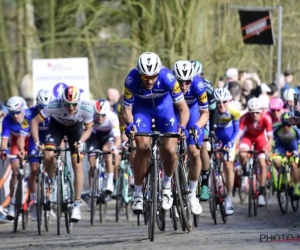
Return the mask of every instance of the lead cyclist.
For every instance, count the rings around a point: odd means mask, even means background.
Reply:
[[[208,99],[209,111],[209,121],[205,127],[204,132],[205,132],[204,137],[206,139],[208,138],[209,134],[215,138],[215,131],[217,122],[216,101],[214,95],[214,90],[211,82],[203,77],[204,75],[202,65],[199,61],[191,60],[194,68],[194,74],[200,76],[203,80],[206,90]],[[210,174],[209,163],[209,156],[207,148],[208,148],[208,143],[204,140],[201,150],[200,154],[202,163],[201,178],[201,188],[200,201],[206,201],[209,199],[208,186],[209,172]]]

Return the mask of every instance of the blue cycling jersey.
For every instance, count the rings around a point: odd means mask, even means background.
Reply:
[[[2,126],[2,138],[9,138],[10,136],[10,134],[17,136],[21,135],[24,136],[29,136],[30,132],[30,119],[31,111],[28,109],[24,109],[25,113],[23,121],[21,123],[17,123],[10,114],[6,115],[3,121]]]
[[[162,133],[173,132],[177,132],[178,128],[178,123],[174,113],[173,103],[177,103],[183,101],[184,97],[178,82],[170,69],[162,67],[154,84],[152,89],[148,90],[143,87],[141,77],[137,69],[132,69],[126,79],[125,84],[124,101],[123,105],[126,107],[132,107],[133,120],[138,132],[151,132],[152,128],[152,120],[154,117],[156,129]]]
[[[189,108],[192,108],[193,106],[198,104],[198,106],[200,110],[204,110],[208,109],[208,99],[206,89],[204,82],[202,78],[198,76],[194,76],[192,80],[190,88],[187,93],[184,94],[184,98]]]
[[[45,131],[47,131],[50,121],[50,117],[48,118],[43,122],[39,123],[39,130],[40,132]],[[35,118],[37,114],[38,116],[39,110],[40,109],[36,106],[29,109],[30,110],[29,121],[31,122],[33,118]]]
[[[179,84],[176,79],[172,72],[168,68],[162,67],[159,73],[156,81],[152,89],[148,90],[143,87],[141,78],[139,73],[136,68],[131,70],[127,77],[125,81],[124,106],[129,107],[135,105],[145,108],[153,108],[161,106],[167,106],[173,103],[172,102],[176,103],[183,100],[183,95],[180,88]]]

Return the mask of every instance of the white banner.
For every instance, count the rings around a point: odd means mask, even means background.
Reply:
[[[89,99],[89,75],[88,58],[63,58],[59,59],[37,59],[33,60],[33,95],[34,101],[39,90],[48,90],[52,91],[53,96],[57,97],[60,93],[61,94],[64,88],[71,85],[75,86],[80,89],[81,93],[85,96],[85,98]]]

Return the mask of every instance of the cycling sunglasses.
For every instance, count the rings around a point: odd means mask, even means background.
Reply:
[[[287,127],[291,127],[292,125],[286,122],[282,124],[284,125],[282,126]]]
[[[251,112],[249,113],[257,115],[261,113],[262,112]]]
[[[280,112],[282,110],[271,110],[273,113]]]
[[[142,80],[146,81],[151,80],[155,80],[157,78],[158,74],[152,76],[148,76],[140,74],[142,75],[140,75],[142,79]]]
[[[102,118],[106,116],[106,114],[96,114],[97,117],[101,117]]]
[[[72,107],[70,106],[75,107],[79,104],[77,103],[67,103],[63,106],[68,107]]]
[[[22,111],[23,110],[19,110],[17,111],[12,111],[8,113],[13,116],[15,115],[19,115]]]
[[[190,85],[192,81],[193,80],[178,80],[178,83],[181,85],[185,85],[183,84],[187,85]]]
[[[217,101],[218,106],[219,105],[221,104],[225,104],[229,101]]]

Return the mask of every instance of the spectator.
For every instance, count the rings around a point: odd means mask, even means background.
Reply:
[[[118,102],[120,97],[120,94],[118,90],[114,88],[109,88],[107,91],[107,99],[110,103],[111,107],[111,110],[115,112],[117,115],[118,111],[117,113]]]
[[[271,90],[270,88],[267,84],[263,83],[261,84],[261,88],[262,94],[260,95],[263,95],[268,96],[268,93],[272,91]]]
[[[247,78],[243,83],[242,94],[244,98],[242,104],[244,110],[247,106],[247,103],[251,98],[256,97],[258,98],[261,94],[262,93],[261,86],[261,82],[257,74],[258,73],[253,73],[248,76],[251,78]],[[256,86],[254,89],[254,82],[256,82]]]
[[[239,78],[238,81],[241,86],[241,82],[242,84],[248,77],[249,79],[249,74],[245,71],[244,70],[240,70],[238,74],[239,74]]]
[[[239,71],[235,68],[229,68],[226,72],[226,78],[227,78],[226,82],[225,87],[228,88],[228,84],[231,82],[237,82],[239,77],[238,72]]]
[[[278,97],[278,89],[275,82],[272,83],[267,86],[270,88],[270,92],[267,92],[267,93],[269,97],[269,99],[273,99],[272,98]]]
[[[240,86],[237,82],[230,82],[228,86],[228,89],[231,94],[231,95],[233,98],[230,103],[229,106],[233,107],[239,110],[243,109],[242,108],[241,102],[242,94]]]
[[[217,88],[223,88],[225,84],[225,82],[222,76],[221,77],[220,75],[219,80],[217,84]]]

